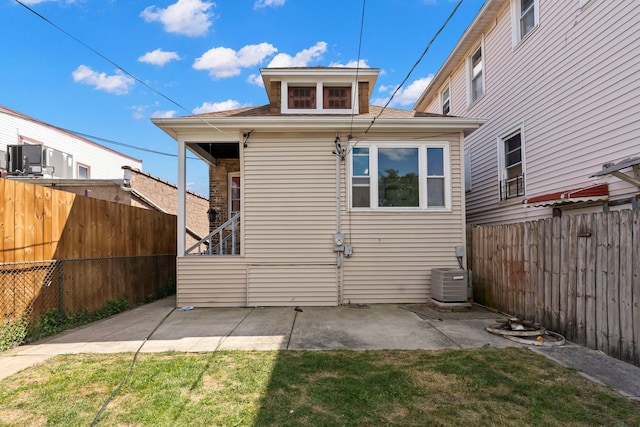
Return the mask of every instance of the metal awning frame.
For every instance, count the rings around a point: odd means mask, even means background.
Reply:
[[[621,180],[631,184],[639,188],[640,190],[640,157],[633,157],[621,161],[617,163],[606,163],[602,166],[602,170],[590,176],[591,178],[600,176],[611,175]],[[621,170],[631,168],[634,176],[633,177],[621,172]]]

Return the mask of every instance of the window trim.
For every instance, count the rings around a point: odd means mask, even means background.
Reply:
[[[467,64],[467,85],[468,103],[468,107],[472,106],[485,96],[486,90],[486,66],[485,59],[484,36],[480,43],[475,46],[471,51],[470,55],[468,55],[466,60]],[[473,99],[473,57],[479,50],[481,53],[481,73],[482,93],[477,98]]]
[[[451,112],[451,90],[450,81],[447,81],[446,85],[443,88],[440,92],[440,108],[441,114],[445,115],[449,115]],[[445,113],[444,111],[445,103],[449,103],[448,104],[449,111]],[[447,96],[445,99],[445,92],[447,92]]]
[[[307,81],[282,81],[281,86],[281,114],[346,114],[348,113],[359,114],[358,93],[358,85],[356,82],[330,81],[319,81],[314,83]],[[293,87],[306,86],[316,86],[316,109],[293,109],[288,107],[288,100],[289,86]],[[344,87],[351,86],[351,107],[343,109],[324,109],[324,86],[329,87]]]
[[[76,163],[76,173],[77,179],[91,179],[91,168],[89,165],[77,162]],[[80,178],[80,168],[85,168],[87,171],[87,177],[85,178]]]
[[[404,141],[375,141],[364,143],[357,143],[358,148],[369,148],[369,185],[370,207],[353,207],[352,181],[353,177],[353,158],[352,154],[355,144],[351,145],[349,150],[347,182],[348,192],[348,210],[355,211],[400,212],[433,211],[438,212],[451,211],[452,188],[450,152],[450,143],[446,141],[431,141],[423,143],[419,143]],[[418,148],[419,196],[419,205],[414,207],[400,207],[378,206],[378,148]],[[427,206],[427,160],[426,156],[427,148],[443,148],[444,174],[444,206]],[[375,207],[370,206],[375,203]]]
[[[286,101],[288,109],[293,109],[306,111],[310,110],[314,110],[318,108],[317,86],[312,84],[307,85],[299,85],[291,86],[288,88]],[[293,98],[291,92],[297,89],[309,89],[309,91],[314,93],[310,97],[313,101],[313,107],[305,108],[291,108],[292,101],[299,101],[301,100],[306,101],[308,97],[300,95],[298,98]]]
[[[345,89],[348,93],[344,99],[347,101],[348,105],[347,107],[338,109],[339,110],[351,110],[353,105],[353,98],[351,93],[353,89],[353,85],[349,84],[322,84],[323,96],[323,100],[322,109],[325,110],[330,109],[325,107],[326,103],[327,105],[329,96],[325,96],[327,91],[329,91],[332,89]],[[336,99],[343,99],[341,96]]]
[[[242,209],[242,192],[241,188],[242,184],[242,180],[240,172],[231,172],[227,174],[227,191],[228,199],[227,204],[228,210],[227,215],[229,220],[232,216],[233,212],[232,208],[233,206],[233,201],[232,182],[233,178],[240,178],[240,198],[238,199],[240,207],[239,213]]]
[[[521,0],[511,0],[512,29],[513,47],[517,47],[522,42],[531,36],[539,26],[539,0],[533,0],[534,25],[528,33],[524,35],[521,34]]]
[[[504,132],[497,137],[498,167],[498,197],[501,202],[505,202],[511,200],[520,200],[526,196],[526,172],[525,139],[525,130],[524,121]],[[505,141],[520,132],[521,177],[522,175],[523,183],[522,194],[510,197],[502,198],[501,187],[503,181],[507,179]]]

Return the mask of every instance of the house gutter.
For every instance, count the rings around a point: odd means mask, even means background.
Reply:
[[[349,132],[356,138],[370,126],[374,117],[357,118],[352,122],[350,116],[344,117],[329,116],[323,117],[316,116],[307,116],[286,117],[281,116],[233,117],[225,117],[207,118],[195,117],[152,119],[152,122],[176,140],[179,133],[183,138],[189,139],[187,135],[180,131],[185,130],[190,133],[196,130],[210,129],[212,125],[218,129],[231,132],[252,129],[259,131],[266,131],[281,132],[285,130],[294,130],[304,132],[326,131],[329,127],[331,131],[342,132]],[[404,117],[400,118],[382,117],[375,120],[375,131],[400,131],[409,132],[418,130],[427,131],[447,131],[458,132],[462,130],[475,130],[487,121],[479,118],[468,118],[444,116],[442,117]],[[228,136],[220,133],[211,136],[221,142],[240,142],[237,140],[231,141]]]

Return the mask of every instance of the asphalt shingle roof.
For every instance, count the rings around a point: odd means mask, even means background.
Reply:
[[[269,104],[260,106],[242,108],[238,109],[198,114],[190,117],[208,118],[225,117],[245,117],[294,116],[312,116],[315,114],[293,114],[271,113]],[[410,110],[405,110],[387,107],[382,113],[381,118],[400,118],[423,117],[446,117],[440,114],[427,113]],[[378,117],[383,107],[380,106],[370,105],[368,113],[356,114],[355,117],[370,118]],[[323,117],[332,116],[332,115],[323,114],[315,116]],[[350,116],[348,115],[337,114],[333,116]]]

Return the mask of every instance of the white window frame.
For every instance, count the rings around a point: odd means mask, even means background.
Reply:
[[[358,96],[358,85],[354,82],[332,81],[309,82],[301,81],[283,81],[281,84],[281,110],[282,114],[345,114],[350,113],[359,114],[359,106],[357,102]],[[316,86],[316,109],[290,109],[288,105],[288,100],[289,86],[295,87],[298,86]],[[352,108],[344,109],[324,109],[324,86],[330,87],[351,87],[351,102]]]
[[[349,155],[348,191],[349,203],[349,209],[353,211],[382,211],[386,212],[393,211],[451,211],[451,177],[450,150],[448,141],[431,141],[426,143],[377,141],[377,142],[358,143],[357,148],[369,148],[369,185],[370,207],[352,207],[352,193],[353,163],[352,149],[354,145],[350,146]],[[378,148],[418,148],[419,194],[419,206],[411,207],[399,207],[377,206],[378,202]],[[444,206],[427,206],[427,148],[443,148],[444,174]]]
[[[448,81],[441,91],[440,94],[440,108],[441,114],[447,114],[445,115],[451,114],[451,93],[450,82]],[[449,111],[445,113],[445,104],[447,104],[448,102]]]
[[[467,82],[468,102],[468,106],[470,107],[483,98],[486,92],[485,76],[486,76],[485,58],[484,37],[480,43],[471,50],[471,54],[467,58]],[[481,52],[481,73],[480,77],[482,86],[482,93],[477,98],[473,99],[473,80],[474,76],[473,65],[473,56],[480,50]]]
[[[521,144],[520,148],[521,152],[521,175],[526,178],[525,131],[524,123],[520,123],[504,132],[497,138],[498,168],[498,198],[501,198],[501,185],[507,178],[505,145],[505,141],[517,133],[520,133],[520,140]],[[502,201],[514,200],[518,200],[526,196],[526,179],[523,179],[523,194],[519,196],[514,196],[501,199]]]
[[[227,179],[228,185],[227,193],[228,195],[228,218],[230,219],[233,213],[232,206],[233,197],[232,196],[232,178],[236,177],[240,178],[240,200],[239,198],[240,209],[241,211],[242,203],[242,192],[241,188],[242,184],[242,180],[240,172],[230,172]]]
[[[521,7],[521,0],[511,0],[512,27],[513,41],[513,46],[515,47],[530,36],[539,27],[539,0],[534,0],[533,6],[534,22],[534,26],[528,33],[523,35],[521,29],[521,16],[522,12]]]
[[[77,162],[76,165],[77,175],[77,179],[91,179],[91,167],[88,165],[80,163]],[[86,178],[80,178],[80,169],[82,168],[86,169]]]

